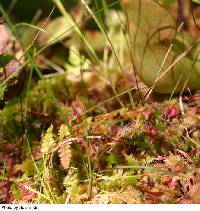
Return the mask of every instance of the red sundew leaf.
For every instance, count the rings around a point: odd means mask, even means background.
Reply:
[[[0,184],[0,189],[1,203],[7,203],[6,200],[7,202],[6,197],[6,189],[7,181],[1,181]]]
[[[157,192],[145,191],[144,196],[147,201],[147,203],[156,204],[157,204],[161,203],[162,199],[162,197],[163,193],[161,192]]]
[[[0,21],[0,55],[4,53],[6,49],[6,47],[9,37],[8,33],[4,24]]]
[[[172,119],[179,115],[180,113],[180,109],[173,105],[169,105],[171,106],[167,106],[164,110],[164,113],[166,117],[166,118],[171,119]]]
[[[82,101],[78,100],[74,100],[76,101],[72,101],[71,106],[70,104],[71,110],[71,111],[69,115],[68,116],[68,121],[72,121],[74,117],[75,118],[78,114],[80,114],[85,111],[85,107]],[[80,120],[82,119],[81,115],[80,117],[79,115]]]
[[[189,155],[191,155],[189,156],[193,158],[196,157],[200,157],[200,148],[195,148],[197,149],[192,150]]]
[[[146,108],[144,112],[142,112],[143,117],[145,120],[149,120],[156,112],[156,108],[152,107],[150,109],[148,108],[149,109]]]
[[[198,183],[194,185],[189,192],[190,193],[188,193],[179,200],[178,203],[183,204],[200,204],[200,184]]]
[[[34,182],[30,181],[24,181],[22,182],[17,182],[16,184],[18,188],[19,188],[21,192],[21,196],[19,201],[17,202],[20,204],[26,204],[34,202],[34,201],[36,197],[36,193],[35,193],[31,191],[26,187],[29,187],[34,188],[35,185]]]
[[[111,136],[114,136],[114,138],[117,134],[120,128],[121,127],[115,126],[117,125],[112,125],[111,127],[110,125],[110,130]]]
[[[156,162],[151,164],[153,165],[151,166],[157,167],[155,168],[160,168],[167,169],[168,166],[164,163]]]
[[[0,184],[0,189],[4,188],[6,186],[7,182],[5,181],[1,181]]]
[[[175,187],[177,183],[177,178],[175,177],[169,177],[167,181],[165,181],[165,184],[170,188],[175,188]]]
[[[126,90],[127,88],[127,81],[124,79],[122,78],[118,80],[116,84],[118,91],[122,92]]]
[[[168,165],[168,169],[172,172],[176,172],[176,173],[180,172],[180,173],[184,171],[185,166],[184,163],[180,163],[176,165]]]
[[[164,156],[157,156],[157,160],[162,161],[166,160],[166,157]]]
[[[94,136],[96,133],[96,135],[105,133],[106,131],[106,127],[103,125],[95,125],[92,129]]]
[[[151,124],[147,124],[149,125],[146,125],[145,130],[146,128],[146,134],[152,138],[156,138],[157,134],[158,136],[158,131],[155,127],[155,126]]]
[[[148,111],[144,111],[143,114],[144,119],[147,120],[149,119],[151,113]]]
[[[9,75],[14,73],[14,71],[16,71],[20,66],[20,62],[16,61],[18,60],[12,59],[9,63],[5,65],[4,70],[5,77],[6,79]]]
[[[78,144],[84,144],[84,139],[81,135],[81,137],[77,137],[76,140]]]
[[[0,184],[1,187],[3,185],[3,188],[5,193],[5,197],[3,197],[6,203],[11,203],[12,200],[11,195],[10,186],[10,182],[9,178],[13,175],[13,163],[14,163],[12,159],[13,158],[11,158],[5,153],[4,152],[0,152],[0,160],[4,160],[5,164],[2,165],[5,165],[6,163],[7,178],[6,182],[4,184]],[[0,166],[1,168],[1,164]]]
[[[86,150],[86,146],[84,142],[84,138],[82,137],[77,137],[76,140],[77,142],[80,146],[81,151],[84,153]]]
[[[77,114],[82,113],[85,109],[84,105],[82,101],[76,100],[77,101],[73,101],[71,104],[71,106],[73,109]]]
[[[147,176],[144,176],[141,181],[143,185],[143,186],[145,189],[154,188],[155,186],[155,184],[153,180]]]
[[[10,158],[8,154],[5,153],[0,151],[0,160],[3,160],[5,163],[8,169],[8,173],[10,177],[11,176],[13,172],[13,166],[14,162],[12,158]],[[0,166],[1,168],[1,164]]]
[[[91,145],[90,146],[90,156],[93,157],[97,157],[98,155],[98,150],[99,152],[98,148],[99,147],[97,147],[93,144]]]
[[[89,31],[89,33],[91,36],[91,37],[95,38],[95,37],[97,33],[98,32],[94,30],[90,30],[92,31]]]
[[[105,170],[107,163],[104,159],[101,159],[98,163],[98,167],[99,171],[101,171]]]
[[[188,108],[187,113],[187,115],[194,115],[198,113],[198,111],[197,107],[190,107],[192,108]]]
[[[10,204],[12,200],[10,186],[10,181],[8,176],[6,184],[6,189],[5,187],[6,191],[6,199],[5,199],[7,204]]]
[[[35,160],[39,160],[42,159],[41,146],[37,145],[38,146],[34,146],[32,150],[32,153]]]

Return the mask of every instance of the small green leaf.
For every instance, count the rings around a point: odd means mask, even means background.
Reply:
[[[7,54],[2,54],[4,55],[0,55],[0,67],[4,66],[10,62],[13,58],[11,55]]]
[[[117,165],[118,161],[118,157],[116,153],[113,153],[107,158],[108,166]]]
[[[195,3],[200,4],[200,0],[191,0]]]
[[[50,150],[53,146],[55,142],[53,132],[53,125],[51,125],[47,130],[47,131],[43,137],[42,139],[41,152],[43,154],[48,154]]]
[[[2,86],[0,86],[0,100],[3,100],[4,94],[6,87],[6,85]]]
[[[33,160],[26,159],[26,160],[21,163],[23,164],[20,164],[16,165],[16,169],[21,171],[24,172],[25,176],[28,177],[29,177],[34,174],[34,165]]]
[[[167,6],[175,2],[175,0],[160,0],[160,1],[162,4]]]
[[[60,127],[58,134],[58,137],[59,141],[63,141],[62,140],[70,135],[70,132],[68,126],[66,124],[62,124]]]

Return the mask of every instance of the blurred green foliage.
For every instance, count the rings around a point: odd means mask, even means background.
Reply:
[[[12,1],[13,3],[13,8],[10,15],[13,16],[15,21],[19,21],[30,22],[33,18],[39,9],[42,13],[40,18],[44,18],[48,16],[52,9],[54,4],[52,0],[31,0],[33,1],[21,0],[11,1],[5,0],[1,0],[1,3],[3,7],[9,11],[9,9],[12,5]],[[62,0],[63,3],[65,7],[66,8],[68,9],[73,5],[79,0]],[[56,17],[59,16],[59,11],[56,9],[55,9],[52,15],[52,17]]]
[[[10,1],[6,0],[1,0],[1,3],[4,8],[9,11],[11,9],[10,15],[13,16],[13,17],[15,21],[19,21],[30,22],[38,11],[40,10],[42,13],[40,17],[40,18],[44,18],[48,16],[50,13],[54,5],[52,0],[34,0],[30,1],[24,0],[14,0]],[[90,3],[93,8],[94,5],[95,9],[100,9],[104,7],[103,5],[107,5],[112,4],[112,8],[119,8],[120,6],[120,0],[91,0]],[[81,1],[79,0],[61,0],[61,1],[66,9],[67,10],[68,10],[77,3]],[[55,8],[53,13],[52,16],[54,18],[60,15],[59,11]]]

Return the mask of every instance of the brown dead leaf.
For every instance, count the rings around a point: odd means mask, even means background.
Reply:
[[[9,63],[4,66],[3,73],[1,77],[0,75],[0,83],[2,83],[8,80],[7,83],[7,88],[5,92],[4,91],[3,103],[9,101],[20,94],[24,87],[25,83],[26,83],[29,72],[29,68],[25,68],[21,71],[19,71],[20,67],[20,62],[15,59],[12,59]],[[1,108],[2,109],[4,106]],[[10,80],[9,78],[10,76]]]

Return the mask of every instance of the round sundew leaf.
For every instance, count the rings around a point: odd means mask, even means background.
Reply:
[[[73,31],[74,27],[75,27],[71,20],[67,21],[66,17],[62,16],[57,18],[56,18],[50,21],[48,25],[47,25],[44,30],[47,32],[44,35],[46,39],[45,38],[44,44],[46,44],[51,43],[49,42],[55,43],[66,38],[70,36]]]
[[[195,46],[195,41],[188,32],[180,30],[178,31],[175,18],[166,10],[159,5],[155,3],[142,0],[135,0],[126,8],[130,23],[131,36],[134,54],[134,60],[136,71],[142,81],[149,87],[154,87],[154,90],[161,93],[165,93],[180,92],[182,89],[186,81],[188,82],[185,88],[189,88],[192,90],[200,88],[199,78],[200,80],[200,65],[198,53],[198,45]]]

